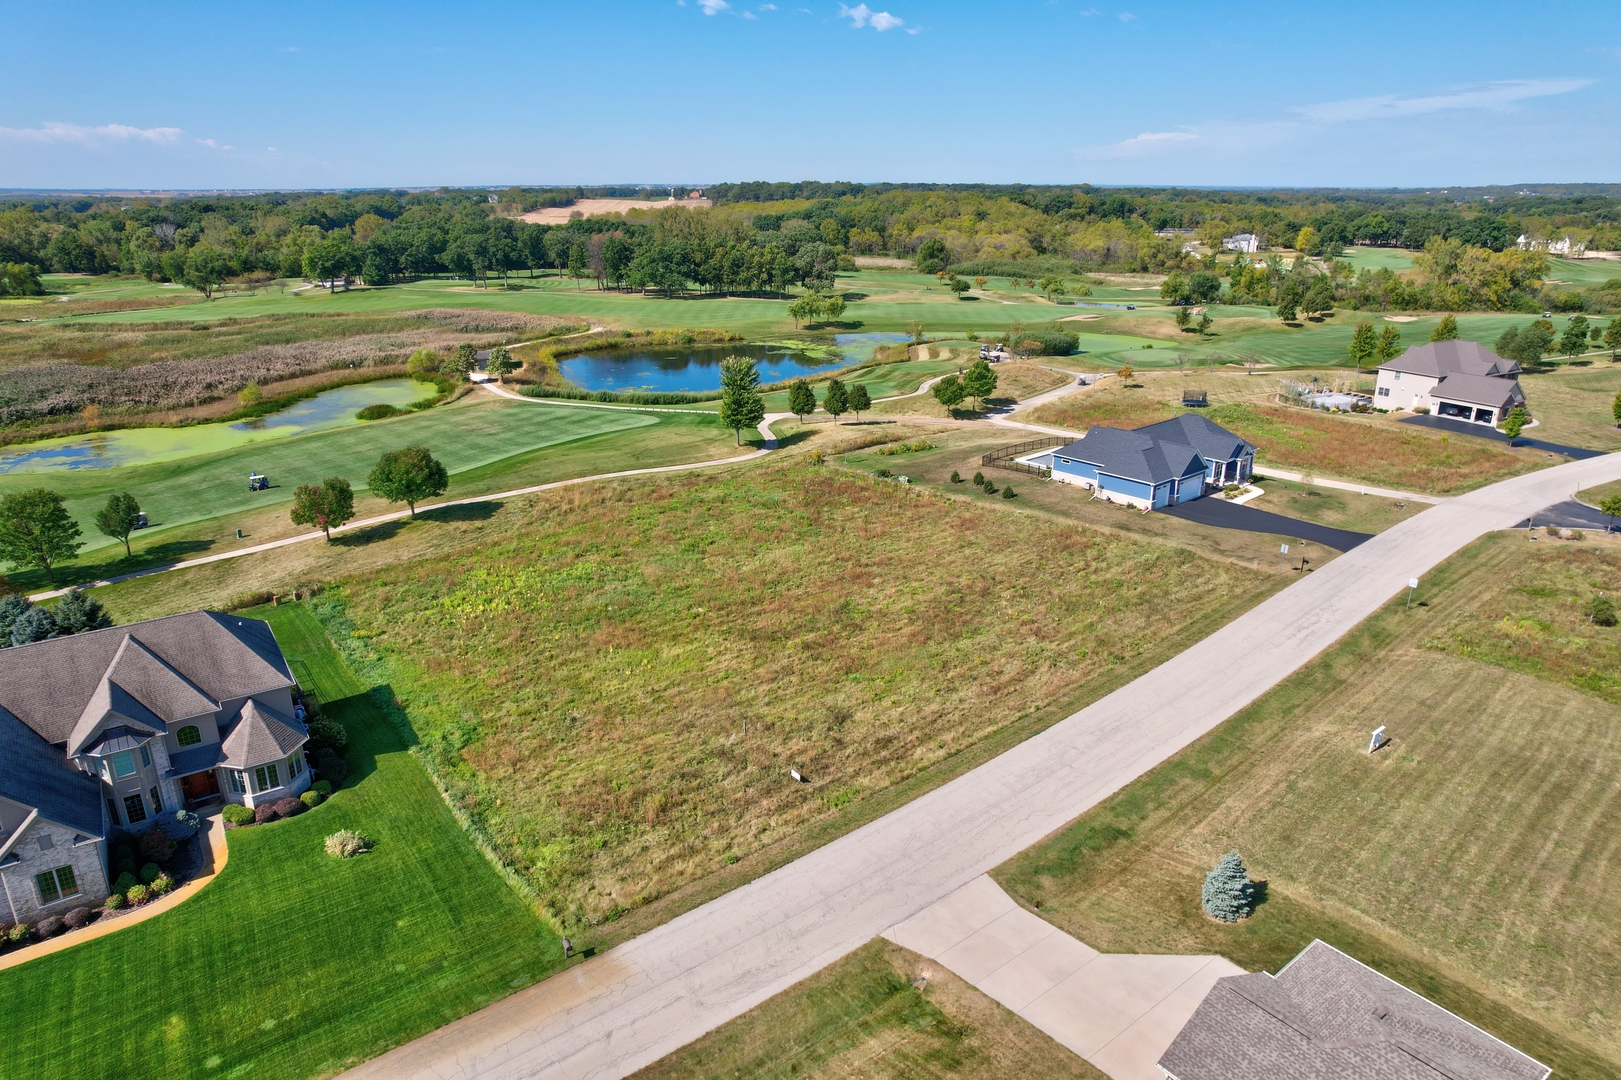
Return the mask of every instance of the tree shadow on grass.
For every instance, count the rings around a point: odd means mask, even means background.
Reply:
[[[330,542],[336,546],[350,548],[365,546],[372,543],[393,538],[405,527],[407,521],[402,519],[380,523],[364,528],[346,532],[333,537]]]
[[[380,755],[400,752],[415,744],[417,740],[389,684],[381,684],[363,693],[321,704],[321,716],[341,723],[349,735],[349,744],[344,756],[349,770],[342,787],[355,786],[377,771],[377,759]]]
[[[468,522],[489,520],[500,508],[500,504],[493,501],[482,501],[438,507],[434,509],[418,512],[417,520],[440,522]]]
[[[808,439],[813,433],[808,430],[800,430],[786,436],[779,437],[777,444],[779,449],[785,449],[791,447]]]

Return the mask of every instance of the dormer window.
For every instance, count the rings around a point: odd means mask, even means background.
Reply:
[[[177,744],[183,747],[199,744],[202,740],[199,727],[193,725],[188,725],[178,730],[176,734]]]

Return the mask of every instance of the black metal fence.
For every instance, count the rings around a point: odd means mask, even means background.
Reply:
[[[1019,462],[1013,459],[1038,450],[1047,449],[1066,445],[1075,440],[1067,437],[1044,437],[997,448],[983,455],[981,461],[983,466],[991,467],[1045,477],[1049,474],[1047,470]]]

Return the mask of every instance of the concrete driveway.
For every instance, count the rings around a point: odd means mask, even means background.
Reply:
[[[1608,455],[1506,480],[1423,511],[1335,559],[1138,679],[972,771],[781,868],[607,952],[355,1069],[350,1076],[450,1080],[475,1077],[590,1079],[623,1077],[761,1003],[949,895],[1068,822],[1232,716],[1333,643],[1452,554],[1486,532],[1507,528],[1582,489],[1621,478],[1621,455]]]
[[[1224,957],[1101,953],[1019,907],[993,880],[984,875],[883,934],[888,940],[935,960],[1116,1080],[1164,1080],[1155,1065],[1218,979],[1244,971]]]

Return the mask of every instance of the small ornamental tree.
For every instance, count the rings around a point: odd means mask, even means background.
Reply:
[[[759,391],[759,378],[754,359],[734,356],[723,359],[721,365],[722,392],[719,417],[723,426],[733,429],[737,436],[737,445],[741,446],[741,429],[755,427],[765,419],[764,403]]]
[[[1202,890],[1202,905],[1205,912],[1213,918],[1230,923],[1247,917],[1251,912],[1253,901],[1253,886],[1238,852],[1228,852],[1207,875]]]
[[[1431,342],[1457,339],[1459,335],[1456,317],[1451,314],[1444,316],[1432,331],[1430,337]]]
[[[424,446],[408,446],[402,449],[384,453],[368,477],[367,484],[371,491],[393,503],[406,501],[413,519],[415,502],[443,494],[448,486],[448,471]]]
[[[1621,349],[1621,317],[1611,319],[1604,331],[1602,340],[1605,347],[1611,351],[1613,363],[1616,359],[1617,354]]]
[[[1526,410],[1519,405],[1510,410],[1503,423],[1503,430],[1511,445],[1519,436],[1524,428],[1527,417]]]
[[[494,347],[487,362],[487,371],[499,378],[511,373],[517,369],[518,365],[506,347],[504,345]]]
[[[997,376],[986,360],[981,359],[974,362],[968,369],[961,380],[965,394],[976,399],[976,411],[983,408],[983,401],[995,391],[997,384]]]
[[[949,410],[953,409],[960,404],[968,396],[960,379],[955,375],[947,375],[934,385],[931,392],[937,401]]]
[[[1585,317],[1578,315],[1568,324],[1559,341],[1559,350],[1561,354],[1573,359],[1585,351],[1588,337],[1588,323]]]
[[[54,566],[62,561],[73,558],[82,546],[80,528],[66,510],[61,495],[44,488],[34,488],[8,494],[0,499],[0,557],[17,567],[42,569],[54,586]]]
[[[1174,316],[1175,322],[1179,329],[1187,330],[1191,323],[1191,315],[1189,309],[1185,306],[1179,305]]]
[[[450,362],[450,369],[464,377],[476,368],[476,350],[472,344],[464,343],[456,347]]]
[[[827,297],[822,301],[822,314],[826,321],[833,322],[839,320],[842,316],[846,307],[846,301],[842,295],[835,294]]]
[[[839,379],[830,379],[822,403],[822,408],[834,418],[834,422],[838,423],[838,417],[849,410],[849,397],[847,389]]]
[[[1375,356],[1382,362],[1387,362],[1397,357],[1401,352],[1400,333],[1396,326],[1387,324],[1380,332],[1375,349]]]
[[[872,403],[868,392],[864,384],[855,384],[850,388],[849,397],[849,409],[859,419],[861,413],[870,409]]]
[[[1612,415],[1616,422],[1616,427],[1621,427],[1621,392],[1618,392],[1612,402]]]
[[[1614,531],[1616,518],[1621,518],[1621,494],[1614,494],[1606,496],[1600,503],[1599,511],[1611,519],[1610,531]]]
[[[110,495],[106,506],[96,514],[95,525],[104,535],[121,541],[126,549],[126,556],[130,556],[129,536],[139,524],[141,513],[137,500],[129,492],[115,492]]]
[[[329,477],[319,485],[301,485],[295,490],[291,518],[293,524],[310,525],[322,529],[329,543],[331,529],[342,525],[353,517],[353,493],[348,481],[340,477]]]
[[[788,399],[789,410],[800,418],[801,422],[816,409],[816,401],[814,393],[806,379],[801,378],[795,380],[790,387]]]
[[[1349,352],[1356,365],[1359,375],[1363,365],[1374,357],[1378,346],[1377,339],[1372,322],[1362,322],[1356,326],[1349,348]]]

